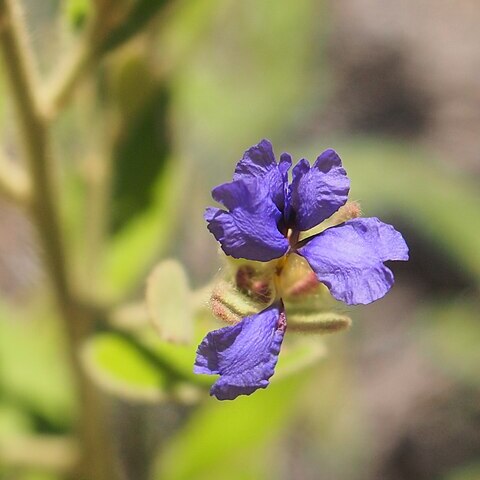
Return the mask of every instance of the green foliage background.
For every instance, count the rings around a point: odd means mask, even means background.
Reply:
[[[443,295],[422,289],[420,274],[413,268],[400,268],[396,289],[417,292],[408,308],[416,349],[453,386],[478,397],[480,324],[478,320],[480,269],[479,180],[444,167],[437,155],[414,139],[337,131],[320,135],[311,126],[325,112],[334,90],[334,78],[326,48],[331,30],[331,3],[312,0],[258,1],[211,0],[167,1],[123,0],[117,4],[132,4],[128,21],[109,32],[97,47],[102,57],[78,87],[71,102],[55,122],[55,154],[60,159],[59,200],[67,246],[79,290],[103,306],[143,302],[145,277],[157,262],[171,256],[181,260],[190,278],[189,295],[197,294],[220,267],[215,243],[204,227],[202,216],[212,187],[230,178],[233,166],[245,148],[264,137],[272,140],[277,153],[287,150],[296,158],[312,158],[331,145],[340,153],[353,184],[352,198],[360,200],[365,214],[393,221],[413,241],[449,264],[468,284],[461,289],[447,287]],[[180,346],[164,341],[149,323],[144,310],[130,323],[118,318],[91,336],[79,353],[93,381],[101,390],[117,442],[119,463],[130,479],[294,479],[296,462],[307,467],[307,478],[370,478],[374,452],[372,429],[356,399],[358,392],[354,381],[355,343],[365,335],[375,335],[376,324],[366,317],[399,316],[400,303],[382,303],[378,310],[358,309],[365,322],[355,322],[351,332],[327,340],[328,356],[317,353],[324,339],[294,339],[280,359],[279,373],[269,389],[228,404],[208,398],[210,380],[191,374],[196,342]],[[31,480],[68,478],[62,473],[16,460],[4,454],[19,439],[70,435],[78,407],[60,325],[42,275],[20,302],[5,295],[0,301],[0,478]],[[57,58],[78,42],[94,11],[93,0],[52,2],[24,2],[32,43],[46,72],[55,71]],[[438,480],[465,480],[478,478],[480,456],[467,455],[464,462],[439,472]],[[4,142],[12,143],[14,111],[0,70],[0,123]],[[215,323],[203,307],[191,319],[179,313],[178,322],[194,321],[197,342]],[[122,420],[122,409],[135,408],[141,420],[135,427]],[[121,455],[129,434],[142,437],[128,456]],[[146,460],[140,469],[131,458]],[[412,250],[414,266],[419,254]]]

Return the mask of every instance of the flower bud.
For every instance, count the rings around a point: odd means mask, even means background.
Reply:
[[[215,285],[209,302],[212,313],[215,317],[228,323],[234,324],[240,321],[245,317],[256,313],[264,306],[243,293],[230,282],[222,279]]]
[[[247,265],[241,265],[237,270],[235,278],[236,286],[240,291],[254,300],[263,303],[268,303],[272,297],[271,281],[267,278],[259,277],[254,268],[250,265],[246,264]]]
[[[315,293],[320,284],[315,274],[306,260],[298,254],[293,253],[288,256],[280,274],[280,286],[282,297],[292,300],[299,300],[303,297]]]
[[[333,312],[307,312],[302,314],[303,313],[293,313],[288,316],[288,321],[289,329],[296,331],[325,334],[326,333],[332,333],[346,329],[351,326],[351,320],[349,317]]]

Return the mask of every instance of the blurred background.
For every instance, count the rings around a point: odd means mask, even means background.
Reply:
[[[480,2],[473,0],[335,0],[236,1],[232,0],[23,0],[24,17],[42,88],[39,98],[52,99],[48,120],[58,209],[72,283],[80,297],[107,308],[114,320],[106,326],[95,324],[78,350],[102,413],[118,479],[213,480],[480,480],[480,212]],[[354,325],[346,332],[312,340],[325,347],[326,354],[273,379],[269,388],[233,402],[217,402],[191,376],[196,343],[180,347],[167,343],[146,324],[143,300],[147,275],[162,258],[177,258],[189,278],[184,289],[199,295],[221,266],[216,243],[205,227],[203,215],[212,187],[229,179],[244,150],[264,138],[271,139],[277,155],[284,151],[312,160],[329,146],[339,152],[352,183],[351,198],[360,202],[365,216],[377,216],[402,231],[411,249],[411,261],[392,265],[397,284],[383,300],[350,310]],[[56,480],[79,477],[72,469],[80,448],[73,433],[82,407],[72,373],[62,320],[57,312],[43,261],[43,248],[28,212],[9,198],[0,197],[0,478],[11,480]],[[0,69],[0,152],[14,168],[26,165],[6,71],[8,61]],[[214,323],[205,312],[192,314],[200,338]],[[64,81],[63,96],[49,96],[49,87],[73,71],[71,85]]]

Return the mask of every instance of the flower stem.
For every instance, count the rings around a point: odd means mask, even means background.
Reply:
[[[71,363],[78,390],[80,414],[78,427],[82,451],[81,478],[89,478],[97,480],[110,480],[115,478],[114,467],[111,455],[105,423],[97,393],[83,372],[77,353],[78,348],[96,319],[93,310],[87,309],[80,305],[71,288],[70,279],[54,195],[53,180],[54,175],[52,154],[50,150],[48,126],[42,114],[38,99],[33,64],[28,46],[21,14],[18,3],[13,0],[0,0],[0,45],[4,58],[4,67],[10,86],[18,117],[18,126],[23,145],[31,182],[31,194],[30,209],[44,253],[46,269],[50,279],[67,336]]]
[[[44,92],[45,99],[42,106],[42,113],[46,121],[54,120],[61,111],[69,102],[77,86],[95,64],[100,60],[104,53],[99,47],[104,39],[115,25],[124,18],[125,13],[124,9],[119,7],[119,2],[112,0],[96,0],[94,3],[95,11],[85,27],[82,37],[73,52],[69,52],[61,66],[47,83]]]
[[[11,0],[0,0],[0,40],[5,62],[5,70],[10,84],[14,102],[17,108],[18,124],[32,182],[32,214],[36,223],[45,251],[45,255],[57,295],[61,303],[66,302],[69,296],[63,249],[52,192],[52,180],[50,175],[52,159],[49,150],[46,127],[41,119],[34,90],[34,79],[33,68],[23,31],[18,5]]]
[[[46,87],[44,95],[46,99],[42,108],[42,113],[47,120],[54,119],[70,99],[77,85],[88,70],[90,66],[94,64],[95,60],[94,50],[91,44],[91,36],[88,33],[77,46],[76,49],[65,61],[65,65],[59,69],[60,73],[53,78]]]

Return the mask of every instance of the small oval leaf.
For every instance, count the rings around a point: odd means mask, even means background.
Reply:
[[[147,280],[146,297],[147,307],[152,323],[163,339],[170,342],[188,344],[192,343],[194,330],[192,297],[187,276],[184,269],[180,263],[171,259],[163,261],[157,265]]]
[[[190,347],[169,344],[158,340],[151,332],[139,337],[131,336],[119,333],[101,333],[90,338],[84,345],[81,352],[82,362],[87,373],[100,388],[111,394],[133,402],[150,403],[174,399],[183,403],[191,403],[200,398],[202,391],[210,385],[209,381],[194,375],[192,370],[194,350]]]
[[[82,350],[82,360],[85,370],[91,378],[101,389],[114,395],[131,401],[150,402],[157,402],[166,398],[166,389],[168,382],[167,376],[158,368],[141,352],[129,343],[126,339],[119,335],[99,334],[87,341]]]

